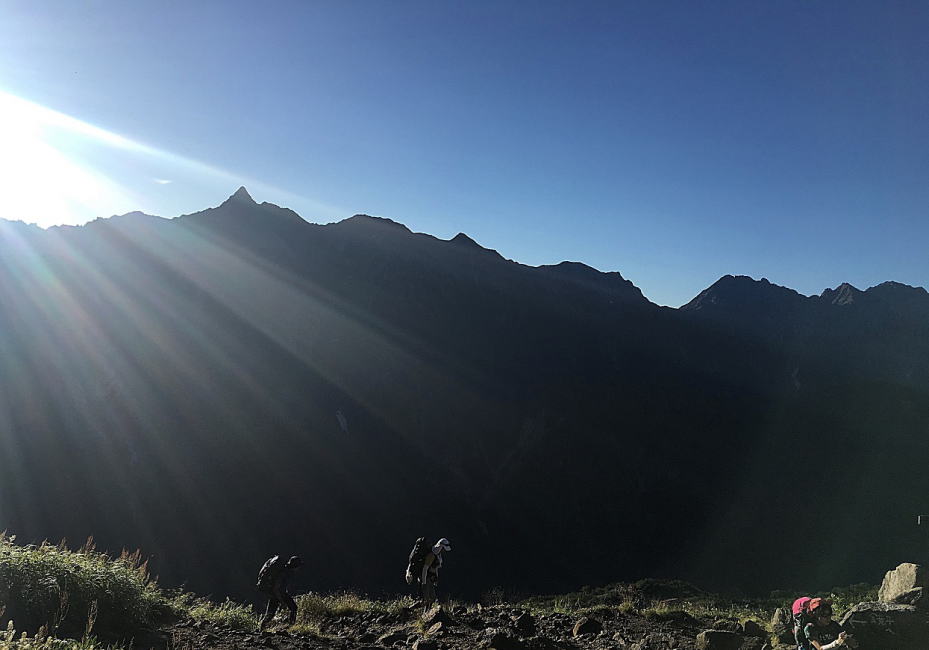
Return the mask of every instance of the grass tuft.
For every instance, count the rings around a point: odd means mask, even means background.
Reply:
[[[251,606],[239,604],[227,598],[224,602],[217,604],[206,598],[199,597],[191,593],[183,593],[176,596],[171,600],[171,604],[177,611],[186,613],[189,617],[196,621],[206,622],[229,629],[241,631],[253,631],[259,626],[259,618],[255,613]]]
[[[416,601],[409,597],[403,597],[391,600],[376,600],[368,599],[351,592],[341,592],[325,595],[310,593],[302,595],[297,598],[298,611],[297,624],[312,623],[335,617],[365,614],[383,614],[396,615],[414,605]]]
[[[102,644],[94,637],[87,635],[80,640],[68,639],[61,639],[48,635],[46,628],[42,627],[33,636],[29,636],[27,632],[18,633],[14,626],[13,621],[9,621],[5,631],[0,632],[0,650],[125,650],[125,646],[121,644],[111,645]]]
[[[95,550],[92,540],[76,551],[71,551],[63,544],[15,545],[15,537],[0,533],[0,601],[6,605],[5,620],[14,620],[21,629],[36,630],[43,626],[53,634],[88,635],[92,628],[107,636],[125,635],[151,625],[171,612],[168,603],[147,570],[146,564],[138,553],[123,552],[118,558],[112,558]]]

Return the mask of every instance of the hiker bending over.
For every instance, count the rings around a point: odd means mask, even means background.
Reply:
[[[425,538],[419,538],[416,543],[411,554],[406,576],[408,584],[412,584],[414,577],[418,580],[421,585],[424,611],[428,611],[436,599],[436,592],[435,588],[438,581],[439,570],[443,564],[443,552],[452,550],[448,538],[441,538],[430,550],[425,543]]]
[[[816,650],[830,650],[846,646],[852,648],[857,647],[855,640],[842,629],[841,625],[832,619],[832,604],[828,599],[814,598],[809,602],[808,609],[810,620],[804,626],[802,632],[803,641]]]
[[[292,556],[285,562],[280,556],[275,555],[264,563],[259,573],[257,589],[268,595],[269,600],[265,614],[261,621],[260,629],[264,630],[272,620],[281,605],[285,606],[290,610],[289,624],[292,625],[296,622],[297,604],[287,590],[288,582],[294,571],[304,564],[299,556]]]

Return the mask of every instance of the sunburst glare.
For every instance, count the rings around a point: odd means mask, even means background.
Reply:
[[[43,226],[65,223],[81,223],[96,217],[130,210],[138,200],[110,178],[82,160],[79,150],[90,145],[128,147],[130,143],[120,137],[8,94],[0,92],[0,176],[4,189],[4,204],[0,217],[34,223]]]

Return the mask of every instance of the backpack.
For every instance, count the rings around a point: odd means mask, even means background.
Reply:
[[[279,555],[275,555],[267,560],[262,566],[259,572],[256,587],[258,591],[267,593],[272,590],[274,579],[279,572],[283,569],[284,561]]]
[[[804,631],[804,627],[811,621],[809,607],[813,599],[807,596],[796,599],[793,603],[791,608],[793,629],[796,643],[798,648],[802,650],[812,650],[810,642],[805,638]]]
[[[426,557],[431,550],[430,545],[426,543],[426,537],[421,537],[416,540],[410,553],[408,565],[406,572],[406,578],[407,584],[412,584],[414,580],[420,576],[424,565]]]

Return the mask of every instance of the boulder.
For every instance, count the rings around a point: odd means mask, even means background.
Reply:
[[[929,595],[924,587],[915,587],[915,588],[905,591],[896,596],[893,602],[897,604],[912,605],[918,609],[924,611],[929,610]]]
[[[855,638],[862,649],[875,648],[882,650],[925,650],[929,645],[929,616],[911,605],[881,602],[865,602],[852,607],[844,616],[840,622],[844,630]]]
[[[767,633],[762,626],[750,619],[745,621],[741,625],[741,631],[744,635],[752,637],[766,637]]]
[[[929,587],[929,571],[914,563],[902,563],[897,568],[886,573],[878,594],[878,601],[885,603],[899,603],[898,598],[903,595],[917,588]]]
[[[743,639],[742,635],[731,631],[721,630],[707,630],[697,635],[695,645],[695,650],[740,650]]]
[[[583,617],[575,623],[572,632],[573,636],[576,637],[588,634],[597,634],[603,630],[603,626],[601,622],[593,618]]]

